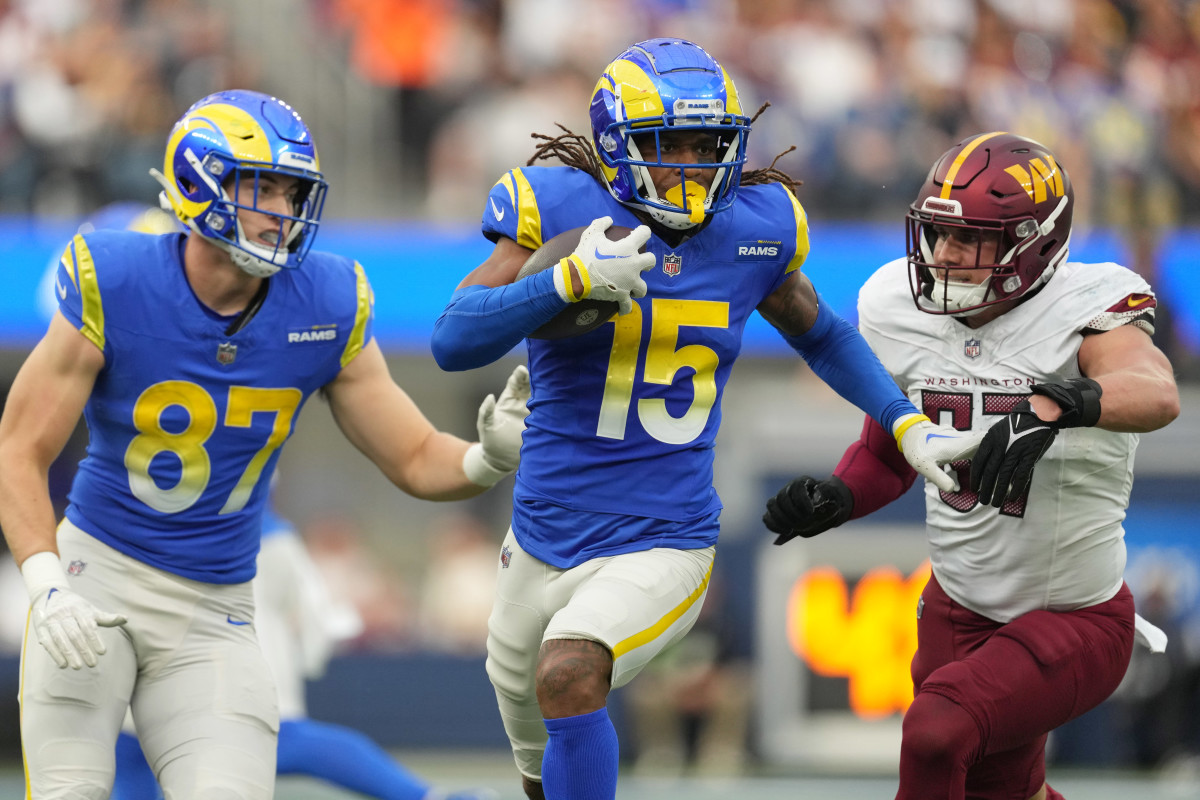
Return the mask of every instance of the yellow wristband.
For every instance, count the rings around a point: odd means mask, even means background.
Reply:
[[[592,286],[587,268],[578,255],[573,254],[560,260],[564,289],[567,296],[568,302],[574,303],[586,298],[590,295]],[[573,282],[570,268],[573,264],[583,286],[583,291],[576,297],[573,291]]]
[[[913,426],[921,422],[931,422],[930,418],[922,414],[910,414],[897,421],[894,430],[894,437],[897,442],[898,449],[903,453],[902,440],[905,433]]]

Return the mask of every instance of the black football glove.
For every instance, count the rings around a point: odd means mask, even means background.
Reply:
[[[1027,399],[1014,407],[1012,412],[996,423],[987,431],[971,463],[971,489],[978,493],[978,503],[999,508],[1008,500],[1016,500],[1027,491],[1033,476],[1034,466],[1054,441],[1060,426],[1055,422],[1047,422],[1037,417]]]
[[[1007,500],[1017,500],[1027,491],[1032,479],[1034,466],[1050,446],[1059,430],[1065,428],[1095,426],[1100,418],[1102,387],[1094,380],[1085,377],[1057,383],[1036,384],[1031,387],[1031,393],[1050,397],[1063,411],[1057,420],[1050,422],[1039,419],[1027,399],[1016,406],[1010,414],[989,429],[972,461],[971,472],[971,489],[977,492],[979,503],[1000,508]]]
[[[848,487],[836,476],[820,482],[810,476],[800,476],[789,483],[767,502],[767,509],[763,516],[763,522],[767,528],[778,535],[773,544],[781,545],[797,536],[810,538],[840,525],[850,518],[853,508],[853,497]]]

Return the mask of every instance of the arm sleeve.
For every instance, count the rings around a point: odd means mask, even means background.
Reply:
[[[436,361],[443,370],[452,371],[473,369],[495,361],[507,353],[527,336],[568,306],[555,290],[553,269],[547,269],[511,284],[497,287],[469,286],[457,290],[435,323],[431,339],[431,348]]]
[[[834,471],[834,475],[841,479],[851,491],[854,501],[850,520],[868,515],[897,499],[912,486],[918,474],[908,464],[896,445],[895,439],[873,419],[866,417],[860,439],[849,447]]]
[[[891,431],[896,420],[903,415],[920,413],[901,391],[859,332],[818,298],[818,317],[812,328],[801,336],[784,335],[784,339],[802,356],[815,373],[841,396],[865,412],[887,431]]]

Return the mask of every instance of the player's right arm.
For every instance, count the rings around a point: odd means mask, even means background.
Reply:
[[[588,298],[617,301],[621,315],[632,311],[633,298],[645,296],[646,285],[640,274],[655,263],[653,254],[637,252],[650,237],[649,227],[641,226],[618,241],[610,241],[604,233],[612,224],[611,216],[594,219],[582,233],[575,251],[561,260],[558,265],[515,281],[519,270],[533,251],[501,235],[490,257],[463,280],[435,324],[431,346],[436,361],[445,370],[467,370],[496,360],[572,303]]]
[[[430,343],[434,358],[441,368],[448,371],[468,370],[496,361],[510,351],[531,332],[566,307],[554,284],[554,270],[547,270],[516,282],[517,273],[533,251],[506,237],[500,237],[489,257],[464,278],[435,322]]]
[[[465,277],[456,288],[456,291],[472,286],[478,286],[490,288],[504,286],[514,282],[521,267],[533,252],[507,237],[500,237],[488,258]]]
[[[48,468],[62,450],[80,418],[104,362],[103,353],[60,314],[55,314],[43,339],[36,346],[16,376],[0,423],[0,525],[29,591],[35,635],[60,667],[94,666],[105,649],[96,627],[124,624],[124,617],[100,611],[71,589],[59,560],[56,543],[56,520],[49,492]]]
[[[36,552],[57,552],[55,538],[56,520],[48,488],[48,471],[73,432],[104,363],[103,353],[61,315],[55,313],[44,337],[32,351],[15,378],[0,423],[0,522],[10,549],[18,566]]]

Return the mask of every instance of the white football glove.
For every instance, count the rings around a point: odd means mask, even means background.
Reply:
[[[47,550],[28,557],[22,565],[22,573],[29,591],[31,603],[31,622],[38,640],[60,668],[70,667],[77,670],[85,664],[91,668],[97,665],[99,655],[106,653],[106,648],[98,633],[98,627],[112,627],[126,624],[126,617],[99,610],[82,596],[70,589],[57,555]]]
[[[520,460],[520,451],[530,395],[530,383],[528,369],[520,364],[510,375],[498,400],[490,393],[480,406],[477,419],[477,428],[480,440],[469,448],[464,456],[463,469],[469,480],[481,486],[491,486],[516,470]]]
[[[893,432],[901,452],[912,467],[941,490],[948,492],[959,492],[960,486],[955,476],[944,471],[943,465],[959,460],[970,458],[978,448],[987,431],[960,431],[951,427],[936,425],[927,416],[919,414],[907,414],[893,424]]]
[[[646,296],[647,286],[640,274],[656,265],[654,254],[637,252],[650,238],[650,228],[641,224],[622,239],[615,241],[609,239],[604,232],[613,224],[612,218],[607,216],[594,220],[582,233],[575,251],[564,260],[574,266],[583,284],[582,294],[575,296],[570,285],[569,269],[558,269],[555,274],[556,287],[561,297],[568,302],[575,302],[587,298],[598,300],[617,301],[620,315],[631,313],[634,299]]]

